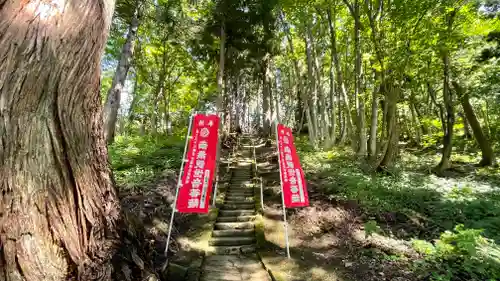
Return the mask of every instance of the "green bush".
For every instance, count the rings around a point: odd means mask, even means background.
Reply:
[[[156,178],[163,171],[169,169],[178,169],[181,163],[184,146],[184,138],[176,136],[157,138],[146,136],[145,137],[133,136],[128,137],[122,136],[118,136],[113,144],[109,148],[109,153],[115,179],[118,185],[122,188],[135,188]]]
[[[428,272],[432,274],[431,280],[447,281],[458,280],[472,280],[470,281],[496,280],[500,278],[500,247],[491,240],[482,236],[482,230],[472,229],[465,229],[463,225],[457,225],[453,232],[449,231],[442,233],[440,237],[434,244],[421,240],[414,240],[413,245],[414,249],[425,256],[424,262],[417,265],[422,272]]]

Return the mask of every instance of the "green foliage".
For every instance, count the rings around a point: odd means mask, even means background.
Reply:
[[[419,270],[432,273],[431,280],[447,281],[450,280],[495,280],[500,278],[500,247],[491,240],[481,236],[482,230],[474,229],[467,229],[462,225],[457,225],[453,231],[446,231],[435,241],[434,245],[426,241],[418,240],[413,240],[413,246],[417,251],[425,256],[424,262],[419,264]]]
[[[373,220],[371,220],[364,223],[365,236],[368,237],[372,236],[375,233],[380,233],[381,231],[381,230],[380,226],[378,226],[377,222]]]
[[[329,198],[343,201],[357,202],[362,209],[365,217],[364,227],[366,236],[370,236],[376,233],[411,240],[414,249],[425,257],[419,264],[417,269],[423,272],[433,272],[433,280],[485,280],[499,278],[498,272],[500,255],[498,244],[500,240],[500,193],[495,189],[496,183],[487,181],[482,178],[477,182],[464,183],[463,180],[455,180],[453,184],[429,174],[418,172],[415,164],[433,165],[434,161],[427,155],[403,154],[402,160],[396,164],[396,172],[390,175],[370,174],[360,168],[359,164],[352,160],[353,155],[343,147],[323,152],[312,151],[305,139],[297,138],[298,149],[308,180],[317,183]],[[493,169],[488,171],[488,177],[498,177],[500,173]],[[490,186],[489,190],[478,191],[477,184]]]
[[[180,167],[184,145],[184,140],[179,137],[158,138],[133,136],[129,137],[122,136],[118,136],[115,141],[109,148],[110,157],[115,179],[119,186],[126,189],[139,187],[153,180],[166,170],[176,170]]]

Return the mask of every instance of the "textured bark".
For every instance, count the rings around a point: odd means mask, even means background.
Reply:
[[[139,24],[139,5],[137,4],[136,10],[130,23],[126,40],[122,50],[118,64],[112,82],[111,88],[109,89],[104,109],[104,128],[106,140],[108,144],[111,144],[114,140],[116,124],[118,112],[120,105],[121,95],[130,66],[134,50],[134,44]]]
[[[460,97],[460,101],[465,113],[466,117],[470,124],[475,138],[477,142],[480,147],[482,154],[482,159],[479,164],[481,166],[489,166],[495,164],[495,156],[491,145],[483,132],[483,131],[471,104],[470,103],[468,94],[457,82],[453,82],[453,86],[456,91],[458,96]]]
[[[111,258],[114,254],[118,236],[117,227],[120,212],[117,194],[111,179],[103,128],[99,81],[100,60],[106,40],[115,1],[93,0],[84,2],[69,0],[62,4],[58,1],[0,1],[0,211],[0,280],[54,281],[61,280],[109,280],[111,275]]]

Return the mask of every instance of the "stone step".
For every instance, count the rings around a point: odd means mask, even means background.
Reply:
[[[266,270],[260,264],[260,269],[255,267],[255,271],[249,269],[242,272],[242,270],[235,269],[223,270],[226,268],[221,268],[219,269],[215,266],[211,266],[209,270],[208,268],[199,281],[249,281],[247,280],[254,281],[270,281],[272,280]]]
[[[253,271],[263,269],[262,263],[258,259],[257,257],[243,257],[223,255],[214,255],[205,257],[205,264],[208,264],[212,267],[209,270],[213,269],[213,271],[230,271],[236,269],[240,271],[252,270]]]
[[[225,198],[224,205],[227,204],[231,205],[232,204],[241,204],[245,205],[245,204],[249,205],[250,204],[254,204],[254,201],[246,200],[239,200],[229,199]]]
[[[210,239],[209,244],[211,246],[235,246],[252,245],[255,241],[255,237],[212,237],[214,238]]]
[[[225,230],[244,229],[254,229],[254,223],[250,222],[216,222],[214,226],[214,229],[217,230]]]
[[[250,210],[255,209],[255,204],[253,203],[234,204],[228,204],[224,203],[224,204],[222,207],[222,209],[227,210]]]
[[[254,221],[256,217],[254,216],[220,216],[217,218],[217,222],[245,222]]]
[[[212,233],[212,237],[243,237],[247,236],[254,237],[255,235],[255,230],[253,229],[229,229],[225,230],[214,230]]]
[[[226,255],[236,255],[254,253],[256,252],[256,246],[254,245],[245,245],[241,246],[215,246],[209,247],[211,248],[207,250],[207,254]]]
[[[219,210],[219,216],[241,216],[250,215],[254,215],[256,214],[255,209],[253,210]]]
[[[233,190],[227,190],[226,193],[227,195],[236,196],[244,196],[249,194],[253,195],[254,191],[253,189],[251,190]]]
[[[255,204],[255,201],[253,200],[241,200],[227,199],[227,197],[224,201],[224,204],[231,204],[229,205],[238,204]]]
[[[253,196],[232,196],[227,195],[225,198],[226,202],[227,200],[242,201],[249,201],[253,202],[255,199],[255,197]]]

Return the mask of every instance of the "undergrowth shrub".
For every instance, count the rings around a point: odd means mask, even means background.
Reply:
[[[475,281],[485,280],[492,281],[500,279],[500,247],[491,240],[482,236],[482,230],[472,229],[467,229],[462,225],[457,225],[453,231],[445,231],[433,244],[423,240],[413,240],[413,245],[414,249],[425,257],[424,261],[417,265],[418,269],[431,274],[431,280],[440,281],[468,280]]]
[[[154,179],[163,171],[169,169],[178,169],[181,163],[184,146],[184,141],[182,137],[176,136],[166,137],[132,136],[128,137],[122,136],[117,136],[114,143],[109,148],[109,153],[115,179],[118,185],[122,188],[135,188]]]

